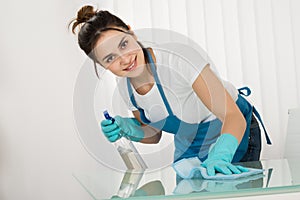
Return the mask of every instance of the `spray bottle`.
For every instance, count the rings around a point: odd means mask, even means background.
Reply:
[[[122,158],[127,168],[127,169],[144,170],[148,167],[138,152],[134,145],[130,139],[125,136],[127,135],[120,133],[121,138],[115,142],[113,143],[117,149],[117,150]],[[107,111],[104,111],[103,113],[105,118],[112,121],[113,124],[115,121],[115,119],[111,117]]]

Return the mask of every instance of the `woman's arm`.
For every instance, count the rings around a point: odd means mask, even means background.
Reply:
[[[207,108],[219,119],[223,122],[221,133],[227,133],[231,134],[236,137],[239,143],[243,137],[246,127],[246,122],[243,116],[238,107],[219,79],[210,68],[208,63],[196,79],[192,86],[195,92]]]
[[[139,111],[133,111],[133,113],[134,117],[143,125],[141,125],[144,132],[144,138],[140,141],[141,143],[154,144],[158,143],[160,141],[162,132],[161,130],[158,130],[150,126],[143,124],[142,120],[141,120]]]

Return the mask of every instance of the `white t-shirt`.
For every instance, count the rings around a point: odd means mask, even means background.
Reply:
[[[156,59],[156,70],[164,92],[166,97],[173,112],[179,119],[188,123],[197,123],[209,121],[216,118],[207,108],[202,102],[194,91],[192,85],[204,67],[208,64],[212,64],[201,56],[193,54],[197,52],[186,51],[184,46],[181,47],[173,52],[163,50],[160,48],[152,48]],[[143,109],[148,120],[155,122],[167,117],[168,113],[156,84],[150,90],[146,95],[141,95],[136,92],[132,86],[133,93],[138,106]],[[122,77],[117,79],[119,91],[129,110],[133,111],[137,110],[131,102],[129,97],[126,78]],[[238,96],[238,92],[234,86],[228,82],[222,81],[224,86],[227,90],[234,100],[236,100]],[[187,52],[178,54],[175,52]]]

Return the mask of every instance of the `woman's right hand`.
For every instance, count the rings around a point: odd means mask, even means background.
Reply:
[[[101,127],[102,131],[106,137],[110,142],[114,142],[121,138],[122,137],[121,132],[121,130],[118,125],[111,120],[103,119],[105,120],[101,121]]]
[[[121,138],[123,136],[124,136],[128,139],[136,142],[140,142],[144,137],[144,132],[141,126],[141,123],[137,120],[138,119],[125,117],[116,116],[114,117],[115,121],[109,120],[106,119],[101,122],[101,127],[104,134],[108,139],[110,142],[114,142]]]

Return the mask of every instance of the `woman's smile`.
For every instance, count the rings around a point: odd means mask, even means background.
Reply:
[[[136,60],[137,56],[136,55],[134,59],[129,66],[126,68],[122,70],[127,71],[131,71],[135,70],[136,66],[137,68],[137,64]]]

